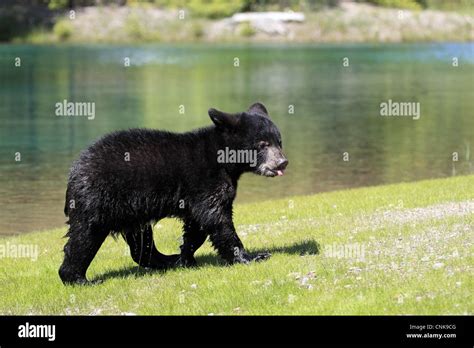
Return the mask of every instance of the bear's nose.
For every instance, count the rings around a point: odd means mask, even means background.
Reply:
[[[289,162],[286,158],[281,160],[280,161],[277,168],[280,170],[284,170],[287,166]]]

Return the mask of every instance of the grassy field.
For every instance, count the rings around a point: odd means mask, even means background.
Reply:
[[[56,273],[62,258],[65,228],[0,239],[0,246],[32,245],[38,247],[38,259],[5,257],[0,260],[0,314],[79,314],[83,315],[132,314],[200,315],[343,314],[474,314],[473,280],[474,176],[452,178],[335,192],[236,206],[235,217],[238,232],[250,252],[269,250],[273,255],[268,261],[249,265],[226,266],[218,258],[208,242],[197,253],[198,268],[170,270],[164,273],[146,271],[137,267],[128,255],[128,248],[123,240],[108,239],[89,268],[88,279],[104,281],[96,286],[63,286]],[[179,247],[180,223],[167,219],[155,226],[155,238],[160,251],[174,254]]]

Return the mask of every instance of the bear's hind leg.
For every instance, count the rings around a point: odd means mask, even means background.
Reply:
[[[64,284],[79,284],[83,285],[89,283],[86,278],[86,273],[89,266],[108,234],[108,231],[102,231],[99,229],[95,229],[89,228],[85,230],[81,229],[79,224],[71,223],[67,236],[69,238],[64,248],[64,259],[59,271],[60,277]]]
[[[151,225],[147,224],[148,225],[137,226],[130,228],[126,228],[124,231],[123,236],[130,248],[130,252],[133,260],[139,265],[146,268],[159,269],[166,269],[175,266],[179,260],[179,255],[165,255],[160,253],[156,247],[153,238],[153,233]]]

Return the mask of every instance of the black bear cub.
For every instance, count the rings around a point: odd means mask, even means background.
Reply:
[[[107,235],[121,233],[129,246],[133,260],[141,266],[156,269],[165,269],[175,266],[195,266],[196,262],[193,255],[209,236],[213,245],[223,259],[230,263],[244,263],[269,258],[268,252],[250,256],[245,250],[234,228],[232,216],[232,206],[236,194],[238,178],[246,171],[269,177],[282,176],[288,163],[283,153],[280,131],[271,120],[265,107],[260,103],[255,103],[246,112],[231,114],[212,109],[207,112],[215,125],[181,134],[145,129],[136,129],[114,132],[103,137],[82,152],[71,168],[66,193],[65,213],[69,218],[68,240],[64,248],[64,260],[59,270],[60,277],[65,284],[87,284],[86,271]],[[180,218],[184,224],[183,242],[180,254],[164,255],[157,250],[153,240],[152,223],[166,217]]]

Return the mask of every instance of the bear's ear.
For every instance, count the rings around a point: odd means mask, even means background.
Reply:
[[[266,107],[261,103],[260,102],[256,102],[250,106],[247,112],[250,113],[255,113],[264,116],[269,117]]]
[[[208,113],[211,119],[215,125],[219,128],[232,128],[238,125],[239,119],[239,115],[235,115],[223,112],[213,108],[208,109]]]

